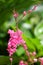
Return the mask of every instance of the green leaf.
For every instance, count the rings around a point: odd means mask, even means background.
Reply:
[[[42,22],[39,23],[36,27],[34,31],[35,36],[41,40],[43,39],[43,19]]]
[[[36,52],[38,56],[42,56],[43,54],[43,47],[38,39],[34,38],[27,38],[23,33],[23,38],[26,42],[28,48],[30,52],[36,51]],[[40,52],[41,52],[41,53],[40,54]]]
[[[23,38],[26,42],[28,48],[30,52],[32,52],[36,50],[32,42],[31,43],[31,38],[27,38],[23,33]]]
[[[8,65],[10,63],[9,58],[8,56],[0,56],[0,65]]]
[[[26,52],[24,50],[23,47],[19,47],[16,52],[17,55],[20,56]]]

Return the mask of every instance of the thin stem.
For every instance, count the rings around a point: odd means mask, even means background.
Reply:
[[[11,55],[10,60],[10,65],[12,65],[12,62],[13,60]]]
[[[12,61],[11,64],[12,65]]]
[[[11,65],[12,65],[12,61],[11,60]]]
[[[16,18],[15,17],[16,25],[16,30],[18,30],[18,22]]]
[[[16,22],[16,28],[18,31],[18,22]]]

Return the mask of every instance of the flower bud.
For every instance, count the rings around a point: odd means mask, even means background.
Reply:
[[[11,63],[13,59],[11,57],[10,59]]]
[[[33,52],[32,55],[35,56],[36,54],[36,52]]]
[[[23,13],[24,17],[27,13],[25,10]]]
[[[14,18],[17,18],[18,17],[18,13],[14,13]]]
[[[28,13],[31,13],[32,11],[33,10],[28,10]]]
[[[33,8],[33,10],[35,10],[37,6],[36,4]]]

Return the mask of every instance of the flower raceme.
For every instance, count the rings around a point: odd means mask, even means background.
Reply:
[[[15,33],[14,30],[10,30],[9,28],[8,33],[9,35],[10,33],[10,38],[8,42],[8,45],[7,50],[9,54],[10,58],[11,64],[12,65],[12,59],[13,61],[12,56],[15,52],[16,52],[17,48],[19,45],[23,46],[23,47],[25,51],[27,56],[29,57],[31,63],[32,61],[32,60],[30,57],[31,55],[35,57],[36,56],[36,52],[34,52],[30,54],[30,52],[29,52],[24,40],[23,41],[22,34],[23,34],[21,30],[19,30],[17,25],[16,24],[17,29]],[[23,16],[27,15],[27,14],[32,12],[32,11],[36,9],[37,6],[35,5],[32,10],[25,11],[23,12]],[[17,18],[19,14],[16,12],[14,12],[14,15],[13,15],[15,19],[16,23],[18,23],[17,20]],[[22,59],[19,64],[20,65],[28,65],[28,62],[24,62]],[[42,64],[43,60],[43,58],[41,62],[41,60],[40,58],[41,65],[43,65],[43,62]],[[37,61],[36,57],[33,61],[36,62],[37,62]]]
[[[22,36],[22,31],[18,30],[15,32],[13,30],[9,30],[8,33],[9,35],[10,33],[10,39],[9,39],[7,51],[9,52],[9,56],[10,56],[14,55],[12,54],[16,52],[17,46],[21,45],[21,42],[24,46],[25,49],[26,47],[24,39],[23,41],[21,34]]]
[[[35,6],[32,6],[34,7],[30,10],[26,11],[23,12],[23,16],[27,15],[28,13],[32,13],[32,11],[36,10],[37,6],[36,4]],[[14,18],[16,18],[20,15],[16,12],[14,12],[14,16],[13,14]]]

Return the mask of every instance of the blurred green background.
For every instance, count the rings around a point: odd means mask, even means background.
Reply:
[[[20,1],[16,0],[0,0],[0,65],[10,65],[10,63],[8,53],[6,50],[9,38],[8,32],[7,34],[8,29],[12,29],[15,30],[15,26],[16,26],[15,20],[13,16],[13,11],[15,10],[21,15],[18,17],[18,21],[22,16],[21,12],[22,13],[25,9],[26,11],[30,9],[35,5],[40,4],[36,7],[38,8],[29,15],[31,16],[27,16],[23,17],[23,19],[19,21],[18,25],[19,29],[21,29],[23,32],[23,37],[26,42],[27,45],[30,52],[36,51],[37,53],[37,57],[42,57],[43,55],[43,0],[26,0],[28,1],[24,0],[18,0]],[[17,51],[13,56],[14,60],[13,61],[13,65],[18,65],[20,59],[22,59],[26,60],[27,59],[27,55],[26,57],[24,49],[20,46],[17,50]],[[39,65],[38,62],[37,65]]]

